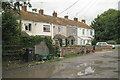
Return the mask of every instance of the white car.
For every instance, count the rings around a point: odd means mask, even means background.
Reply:
[[[111,44],[109,44],[106,42],[97,42],[97,44],[95,45],[104,46],[109,45],[107,46],[112,46],[113,49],[115,49],[115,45]]]

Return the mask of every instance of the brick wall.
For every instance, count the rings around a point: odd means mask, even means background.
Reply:
[[[65,56],[63,55],[72,53],[79,54],[86,54],[92,52],[97,52],[107,49],[112,49],[112,47],[110,46],[104,46],[98,47],[100,46],[95,46],[95,50],[94,51],[93,46],[88,46],[84,47],[81,46],[72,48],[70,47],[71,48],[63,47],[62,48],[62,56]],[[83,51],[85,52],[82,52]]]

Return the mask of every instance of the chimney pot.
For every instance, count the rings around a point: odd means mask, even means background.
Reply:
[[[78,21],[78,18],[74,18],[74,21]]]
[[[42,9],[40,9],[39,12],[39,14],[43,15],[44,14],[44,10]]]
[[[55,17],[57,17],[57,14],[54,10],[53,15]]]
[[[81,21],[84,23],[86,23],[86,21],[84,20]]]
[[[65,19],[68,19],[68,16],[64,16]]]
[[[26,12],[27,10],[27,6],[22,6],[22,10]]]

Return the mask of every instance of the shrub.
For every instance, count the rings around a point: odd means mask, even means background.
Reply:
[[[92,45],[96,45],[97,42],[96,39],[93,39],[92,41]]]
[[[45,42],[48,47],[51,54],[54,54],[55,52],[55,47],[53,46],[51,37],[45,36],[46,37],[36,36],[22,35],[21,38],[21,45],[27,48],[28,47],[34,48],[35,45],[40,43],[41,41],[45,41]]]
[[[59,39],[59,43],[62,48],[62,42],[63,44],[62,39],[59,38],[58,41]]]

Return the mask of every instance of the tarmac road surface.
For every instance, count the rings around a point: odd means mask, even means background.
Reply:
[[[118,50],[114,50],[112,51],[106,51],[98,52],[81,56],[80,57],[68,58],[61,61],[54,62],[50,63],[46,63],[33,66],[29,67],[22,68],[14,70],[9,71],[5,73],[4,72],[3,78],[118,78],[118,72],[120,72],[118,69],[118,61],[120,61],[120,58],[118,58]]]

